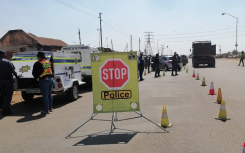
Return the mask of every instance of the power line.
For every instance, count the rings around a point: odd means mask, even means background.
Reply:
[[[194,34],[203,33],[207,33],[219,31],[229,30],[230,29],[230,30],[235,28],[226,28],[227,29],[223,29],[208,31],[200,32],[192,33],[188,33],[176,34],[162,35],[154,35],[157,36],[170,36],[183,35]],[[238,27],[245,27],[245,25],[241,26]]]
[[[190,36],[184,37],[180,37],[166,38],[158,38],[161,39],[178,39],[187,38],[200,37],[210,36],[217,35],[221,35],[225,34],[234,33],[233,31],[229,32],[226,32],[213,34],[203,35]],[[241,30],[238,31],[245,31],[245,29]]]
[[[113,22],[106,16],[103,14],[102,14],[106,19],[119,29],[124,32],[130,35],[131,34],[127,32],[118,26]],[[80,2],[79,2],[76,0],[74,0],[74,1],[83,6],[89,9],[98,13],[100,12],[96,10],[89,7],[85,5]]]
[[[128,36],[122,33],[107,23],[108,22],[103,21],[103,22],[116,31],[124,36],[128,38]]]
[[[107,17],[104,15],[103,16],[113,24],[122,31],[130,35],[131,34],[122,29],[114,23]]]
[[[206,39],[207,40],[220,39],[229,38],[237,36],[235,35],[229,35],[231,36],[221,37],[217,37]],[[194,40],[182,40],[178,41],[163,41],[166,42],[183,42],[196,41]],[[245,33],[240,34],[242,35],[238,35],[241,37],[241,36],[245,36]],[[203,38],[203,40],[204,40],[204,39]]]
[[[82,5],[87,8],[96,12],[97,13],[99,13],[99,11],[97,11],[85,5],[80,2],[77,1],[77,0],[73,0],[76,2],[80,4],[81,5]]]
[[[75,27],[67,25],[57,23],[51,22],[50,21],[41,19],[26,15],[20,13],[5,9],[6,8],[0,8],[0,12],[2,10],[10,11],[8,12],[13,13],[20,15],[21,16],[23,16],[37,20],[46,22],[52,24],[54,24],[67,27],[74,28],[78,28],[76,27]]]
[[[98,17],[94,15],[80,9],[69,4],[64,2],[65,1],[58,0],[54,0],[57,2],[72,9],[80,12],[94,18],[96,18]]]

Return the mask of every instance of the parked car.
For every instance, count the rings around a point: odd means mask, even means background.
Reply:
[[[172,56],[160,56],[159,59],[160,66],[160,70],[162,70],[169,71],[167,70],[172,69]],[[178,71],[180,71],[182,69],[183,65],[182,61],[181,60],[178,64]]]
[[[182,62],[184,66],[188,63],[188,59],[186,55],[181,55],[180,57]]]

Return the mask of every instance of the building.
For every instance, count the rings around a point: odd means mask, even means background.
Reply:
[[[35,36],[34,34],[28,33],[20,29],[21,30],[9,30],[0,40],[0,49],[2,49],[6,51],[7,53],[7,57],[8,59],[12,57],[13,53],[15,53],[27,51],[36,51],[34,50],[40,51],[44,50],[45,51],[54,51],[61,50],[61,48],[67,46],[67,44],[61,40],[48,38],[40,37]]]

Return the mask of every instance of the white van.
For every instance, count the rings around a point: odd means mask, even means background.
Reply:
[[[67,47],[63,47],[61,50],[61,52],[66,53],[73,53],[80,54],[81,58],[81,69],[82,81],[86,82],[87,84],[92,82],[91,67],[91,53],[99,53],[98,49],[94,47],[81,45],[68,45]]]

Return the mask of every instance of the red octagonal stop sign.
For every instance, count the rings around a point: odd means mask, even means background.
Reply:
[[[109,59],[105,61],[99,69],[100,78],[100,82],[104,84],[108,89],[122,89],[127,83],[130,79],[130,70],[127,64],[125,63],[120,59]]]

